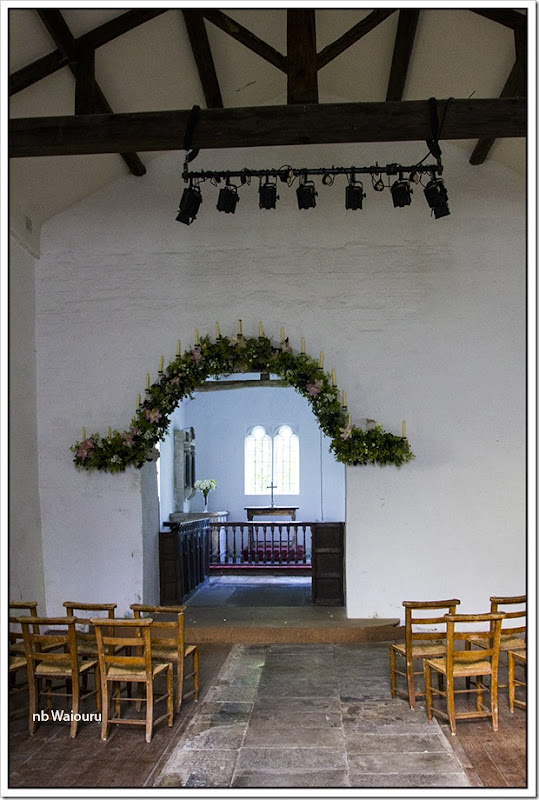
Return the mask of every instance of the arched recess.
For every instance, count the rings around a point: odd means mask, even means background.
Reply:
[[[365,430],[354,425],[346,407],[341,402],[341,393],[332,375],[324,371],[319,361],[305,353],[293,350],[286,339],[276,344],[264,334],[249,339],[240,333],[235,336],[226,337],[219,335],[214,341],[208,336],[202,337],[198,344],[180,354],[165,367],[161,367],[158,380],[146,388],[145,398],[125,431],[112,430],[107,437],[94,432],[72,446],[75,466],[82,469],[121,472],[131,465],[138,469],[147,461],[158,457],[155,444],[164,438],[170,422],[170,415],[182,399],[189,397],[208,378],[240,372],[265,372],[278,375],[283,381],[307,398],[322,430],[331,440],[330,448],[338,461],[348,465],[372,464],[400,466],[414,457],[407,438],[386,432],[379,424]]]

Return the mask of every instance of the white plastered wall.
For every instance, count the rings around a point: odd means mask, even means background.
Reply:
[[[54,613],[67,594],[117,601],[121,612],[143,592],[156,591],[143,581],[144,520],[140,474],[133,469],[122,475],[76,472],[69,449],[84,425],[89,433],[127,427],[148,371],[155,380],[160,355],[172,360],[178,338],[188,347],[195,329],[212,334],[217,320],[224,334],[233,334],[241,317],[246,335],[257,335],[259,319],[267,333],[278,337],[282,325],[296,348],[304,335],[310,355],[325,351],[325,368],[335,370],[355,422],[371,417],[396,434],[405,418],[416,461],[401,468],[353,467],[347,468],[347,609],[349,616],[400,616],[402,598],[461,596],[463,609],[483,610],[491,593],[521,593],[525,578],[524,482],[525,452],[525,196],[521,180],[492,163],[472,169],[461,150],[444,146],[445,177],[450,196],[451,217],[434,221],[418,186],[411,207],[393,210],[389,193],[375,194],[368,188],[363,212],[344,211],[344,185],[320,186],[317,209],[298,212],[293,191],[282,186],[276,211],[259,211],[255,185],[244,188],[235,216],[216,212],[216,188],[207,186],[198,220],[189,228],[174,221],[181,190],[182,153],[170,153],[152,162],[144,179],[126,177],[50,221],[44,228],[37,286],[39,464],[47,602]],[[364,163],[412,162],[425,155],[423,143],[393,145],[275,149],[202,153],[192,169]]]

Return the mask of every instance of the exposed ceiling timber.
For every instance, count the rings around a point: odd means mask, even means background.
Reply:
[[[386,100],[398,101],[402,99],[406,82],[410,59],[413,47],[420,9],[400,9],[390,74],[386,96]]]
[[[95,49],[91,47],[79,47],[75,70],[76,81],[75,90],[75,114],[91,114],[96,112],[95,97],[96,82],[95,77]]]
[[[512,29],[526,24],[526,15],[521,14],[517,11],[508,9],[484,9],[472,8],[473,12]]]
[[[166,12],[167,8],[154,10],[140,10],[130,11],[103,24],[74,40],[76,47],[86,47],[97,48],[113,40],[123,34]],[[69,58],[58,49],[12,73],[9,77],[9,95],[11,96],[69,64]]]
[[[396,11],[396,9],[373,10],[370,14],[336,40],[328,45],[320,51],[317,58],[318,62],[318,69],[322,68],[358,41],[381,23]]]
[[[205,25],[204,18],[200,11],[183,9],[183,15],[189,39],[205,98],[207,108],[222,108],[223,104],[221,92]]]
[[[318,94],[316,36],[315,10],[311,9],[287,10],[287,100],[288,104],[307,103],[318,103]]]
[[[286,57],[258,37],[246,28],[219,10],[215,10],[201,9],[201,13],[206,19],[264,59],[282,71],[286,73],[287,71]]]
[[[75,77],[76,83],[83,82],[83,90],[76,91],[75,114],[80,109],[88,108],[89,103],[96,112],[110,114],[112,110],[95,79],[93,66],[93,46],[86,44],[78,45],[60,11],[53,9],[42,9],[37,12],[62,54],[69,59],[68,66]],[[126,149],[126,152],[116,150],[121,156],[131,173],[139,177],[146,173],[146,168],[137,154]],[[87,59],[83,69],[78,68],[78,59],[81,53],[87,53],[92,50],[92,56],[82,56]],[[88,81],[93,79],[92,87],[88,87]]]
[[[203,149],[309,144],[393,141],[418,141],[432,138],[430,107],[428,100],[415,101],[269,106],[201,110],[192,140],[192,147]],[[100,153],[113,153],[137,150],[146,151],[180,150],[191,110],[48,117],[16,118],[9,122],[9,156],[14,157],[30,157]],[[526,98],[460,99],[438,100],[438,116],[441,122],[440,139],[445,140],[489,137],[524,137],[526,133],[527,105]]]

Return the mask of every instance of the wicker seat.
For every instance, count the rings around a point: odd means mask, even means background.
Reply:
[[[185,606],[157,606],[138,604],[131,604],[135,619],[141,619],[143,614],[150,614],[153,620],[151,629],[152,653],[154,658],[166,661],[171,661],[176,664],[176,712],[180,711],[182,699],[192,693],[196,703],[199,693],[199,650],[197,645],[185,645]],[[184,694],[184,683],[187,678],[192,678],[192,691]],[[185,662],[190,656],[192,660],[192,672],[185,674]],[[166,616],[173,616],[173,620],[164,620]]]
[[[70,737],[75,738],[78,729],[80,702],[88,697],[95,695],[97,712],[101,708],[100,685],[98,671],[98,663],[96,659],[83,659],[77,652],[75,624],[75,617],[45,617],[31,616],[19,618],[24,639],[25,653],[28,675],[29,699],[29,728],[31,735],[36,732],[40,700],[44,694],[47,698],[47,709],[52,709],[52,695],[72,698]],[[81,678],[91,671],[94,675],[94,688],[89,691],[81,690]],[[52,686],[58,680],[62,681],[60,687]],[[69,683],[72,691],[66,691]],[[45,684],[45,691],[41,688]]]
[[[173,700],[173,682],[172,663],[153,660],[150,632],[152,619],[114,619],[92,618],[96,633],[103,699],[101,738],[107,740],[110,724],[145,726],[146,742],[151,742],[154,725],[166,718],[170,728],[173,724],[174,707]],[[121,704],[135,701],[138,709],[143,701],[146,705],[145,719],[121,716]],[[144,697],[121,697],[121,683],[129,684],[134,683],[146,687]],[[160,696],[154,698],[154,681],[160,674],[166,677],[166,692]],[[158,718],[154,718],[154,704],[162,700],[166,700],[166,712]],[[110,707],[114,703],[112,715]]]
[[[401,643],[394,643],[390,645],[389,651],[391,695],[394,699],[397,695],[404,697],[409,700],[410,708],[414,710],[416,698],[424,696],[425,692],[416,688],[413,676],[419,675],[423,676],[423,669],[414,671],[414,660],[443,655],[445,651],[445,633],[425,629],[425,625],[429,627],[445,625],[444,616],[446,612],[453,613],[461,600],[457,599],[434,601],[402,601],[405,609],[405,641]],[[397,684],[397,676],[401,676],[406,679],[407,691],[401,689]],[[397,666],[397,656],[405,660],[405,671],[399,670]]]
[[[66,601],[62,604],[66,609],[67,615],[75,617],[77,626],[76,636],[78,652],[85,657],[98,658],[96,635],[90,623],[90,617],[101,616],[105,616],[110,619],[114,618],[117,605],[116,603],[82,603],[71,601]]]
[[[446,637],[446,654],[440,658],[423,660],[428,720],[432,722],[433,714],[440,716],[449,722],[451,733],[456,735],[456,720],[491,717],[493,729],[498,731],[498,668],[502,613],[473,615],[449,614],[445,616],[447,626]],[[476,693],[476,709],[456,710],[455,695]],[[462,642],[467,643],[470,639],[483,641],[483,651],[469,649],[455,649],[455,643]],[[473,688],[466,682],[466,688],[455,688],[455,680],[462,678],[468,680],[472,675],[476,679]],[[432,671],[445,678],[445,688],[432,686]],[[433,706],[433,696],[445,698],[445,709]],[[485,693],[490,693],[490,705],[487,709],[482,700]],[[490,677],[490,685],[485,682],[485,676]],[[474,630],[470,631],[468,625],[474,625]]]

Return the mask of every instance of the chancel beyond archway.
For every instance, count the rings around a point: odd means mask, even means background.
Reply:
[[[303,338],[299,352],[292,347],[282,327],[278,343],[265,334],[260,321],[258,337],[244,337],[240,319],[237,334],[232,336],[222,336],[217,323],[215,340],[195,332],[194,346],[182,352],[179,340],[176,357],[164,368],[164,357],[160,359],[158,380],[151,384],[148,374],[144,401],[138,397],[137,411],[124,431],[109,429],[107,437],[95,432],[87,436],[84,427],[82,440],[72,446],[75,466],[82,469],[121,472],[130,466],[141,468],[145,462],[159,457],[155,445],[165,438],[170,422],[170,416],[180,401],[189,396],[209,378],[235,373],[260,372],[278,375],[286,385],[290,385],[308,400],[321,430],[331,439],[330,448],[338,461],[347,465],[388,464],[400,466],[414,458],[407,438],[390,433],[377,424],[364,429],[353,424],[346,402],[346,393],[338,388],[334,369],[331,373],[324,371],[322,352],[318,360],[306,353]]]

